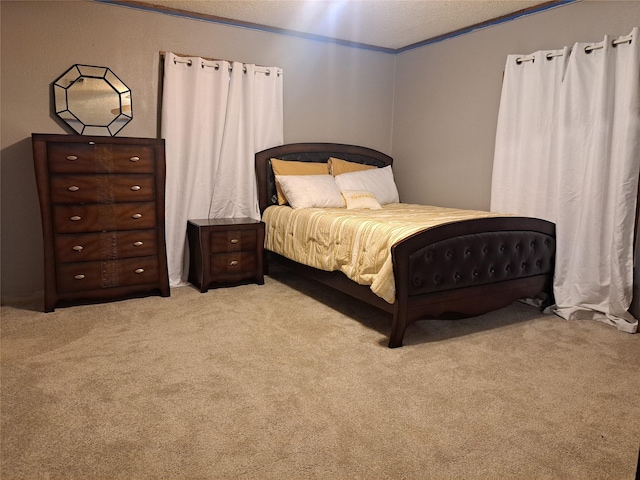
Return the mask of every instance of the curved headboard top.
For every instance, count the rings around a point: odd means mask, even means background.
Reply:
[[[327,162],[330,156],[344,160],[381,167],[392,165],[393,160],[390,156],[370,148],[360,146],[334,143],[294,143],[274,147],[264,150],[255,154],[255,163],[259,206],[261,214],[267,207],[277,203],[275,180],[270,161],[273,158],[290,161],[318,162],[322,163]]]

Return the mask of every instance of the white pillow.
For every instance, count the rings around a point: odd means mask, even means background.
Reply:
[[[391,167],[390,165],[385,167],[341,174],[336,176],[335,180],[338,186],[341,191],[356,190],[370,191],[374,194],[378,202],[382,205],[399,202],[399,194],[395,183]]]
[[[280,186],[290,206],[295,209],[303,208],[324,207],[344,207],[345,203],[344,199],[332,175],[276,175],[276,179]]]
[[[369,191],[353,190],[346,190],[341,193],[346,201],[347,209],[381,209],[381,206],[373,193]]]

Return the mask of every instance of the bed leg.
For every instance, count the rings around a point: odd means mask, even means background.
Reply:
[[[271,259],[270,258],[270,252],[264,251],[263,256],[263,276],[268,275],[269,275],[269,264]]]
[[[552,288],[551,291],[545,293],[543,300],[541,303],[540,307],[540,311],[542,312],[547,308],[555,304],[555,300]]]
[[[406,318],[396,313],[393,319],[388,348],[397,348],[402,346],[403,339],[407,325],[406,324]]]
[[[389,345],[388,343],[388,348],[397,348],[402,347],[402,339],[403,335],[392,335],[390,338]]]

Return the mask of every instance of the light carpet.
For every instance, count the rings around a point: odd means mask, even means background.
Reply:
[[[203,294],[190,286],[172,289],[170,299],[153,296],[108,303],[58,308],[54,313],[43,314],[41,298],[2,306],[1,479],[497,479],[634,479],[640,442],[640,336],[625,334],[598,322],[569,322],[520,303],[484,316],[456,321],[423,320],[408,328],[404,348],[387,349],[390,315],[275,267],[264,284],[215,289]]]

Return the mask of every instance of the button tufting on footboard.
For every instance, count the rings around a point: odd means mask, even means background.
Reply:
[[[410,290],[411,295],[504,281],[514,279],[547,274],[552,271],[555,245],[553,239],[544,233],[524,231],[508,232],[498,231],[472,234],[441,240],[416,251],[410,257],[409,272],[412,283]]]

